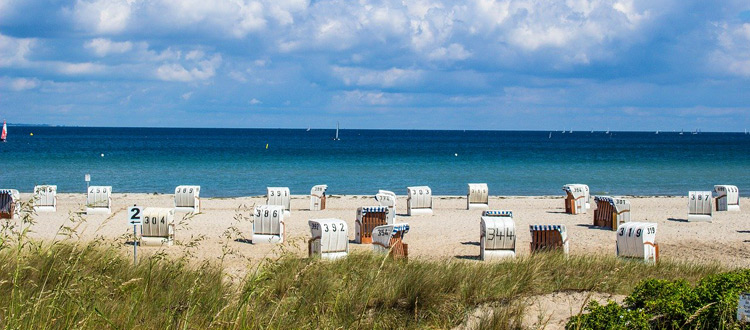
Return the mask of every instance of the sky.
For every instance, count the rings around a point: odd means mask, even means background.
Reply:
[[[743,131],[750,128],[750,5],[749,1],[661,0],[503,0],[336,1],[332,0],[45,0],[0,0],[0,117],[11,123],[92,126],[185,127],[333,128],[339,121],[342,128],[541,130],[662,130]]]

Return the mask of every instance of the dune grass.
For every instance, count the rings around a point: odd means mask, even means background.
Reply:
[[[721,266],[665,262],[653,265],[607,257],[563,256],[559,254],[541,254],[495,263],[420,260],[396,261],[368,253],[353,253],[347,258],[333,262],[302,258],[287,254],[248,266],[247,275],[239,281],[229,280],[220,265],[190,258],[174,258],[158,253],[142,257],[136,265],[120,251],[122,242],[98,240],[84,242],[74,239],[50,242],[28,240],[27,233],[33,226],[33,212],[26,211],[20,221],[4,221],[0,237],[0,325],[9,329],[111,328],[116,329],[142,328],[146,329],[267,328],[449,328],[462,324],[468,315],[480,306],[492,311],[476,325],[480,328],[520,328],[524,313],[524,298],[559,291],[592,291],[627,294],[643,279],[684,279],[693,283],[706,275],[726,271]],[[63,231],[75,231],[66,227]]]

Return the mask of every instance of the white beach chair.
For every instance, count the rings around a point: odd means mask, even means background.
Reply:
[[[628,222],[620,225],[617,230],[616,253],[617,257],[630,258],[637,258],[645,261],[658,262],[659,252],[658,245],[655,241],[657,223],[635,222]]]
[[[390,224],[395,223],[396,213],[396,204],[397,198],[395,193],[391,191],[379,190],[375,196],[375,200],[378,201],[379,205],[390,208],[388,214],[389,218],[387,223]]]
[[[405,235],[409,230],[409,225],[406,223],[401,223],[397,224],[379,226],[373,229],[372,236],[373,241],[372,243],[374,251],[378,253],[389,253],[395,259],[408,258],[408,245],[403,243],[403,239]]]
[[[174,244],[175,225],[174,224],[174,209],[170,208],[156,208],[150,207],[144,209],[142,213],[142,220],[140,246],[170,246]]]
[[[739,198],[739,191],[737,187],[733,185],[715,185],[713,191],[717,193],[717,197],[715,198],[716,206],[716,211],[740,211]]]
[[[587,185],[579,184],[569,184],[562,187],[562,190],[566,192],[565,205],[565,212],[569,214],[577,214],[586,213],[590,207],[589,202],[589,190]]]
[[[516,253],[516,245],[515,224],[512,212],[504,210],[495,210],[491,211],[483,211],[480,223],[480,260],[498,259],[515,257]]]
[[[308,251],[309,257],[318,257],[331,260],[346,257],[349,251],[348,227],[345,221],[338,219],[310,219],[308,222],[312,236],[308,243]]]
[[[688,217],[688,222],[701,221],[705,221],[710,222],[712,219],[712,192],[708,191],[690,191],[688,197],[689,208]]]
[[[328,186],[326,185],[317,185],[312,187],[310,195],[310,211],[320,211],[326,209],[326,193]]]
[[[177,186],[175,190],[175,199],[174,203],[176,212],[195,213],[200,213],[200,186],[190,186],[185,185],[181,186]]]
[[[265,243],[283,243],[285,236],[284,210],[282,206],[278,205],[261,205],[255,207],[252,237],[252,244]]]
[[[87,196],[86,209],[86,214],[111,214],[111,206],[112,198],[111,200],[112,186],[91,186],[88,190]]]
[[[433,215],[433,203],[432,192],[430,188],[426,186],[419,186],[417,187],[407,187],[407,192],[408,196],[407,201],[407,215],[411,216],[422,215]]]
[[[290,216],[291,214],[290,202],[291,198],[290,191],[288,187],[267,187],[267,196],[266,205],[274,205],[281,206],[283,210],[285,216]]]
[[[468,183],[467,204],[467,210],[478,209],[485,209],[489,208],[489,196],[488,185],[485,183]]]
[[[39,185],[34,187],[34,208],[36,212],[56,212],[56,197],[57,185]]]

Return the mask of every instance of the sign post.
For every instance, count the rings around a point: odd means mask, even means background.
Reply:
[[[87,194],[88,192],[90,180],[91,179],[90,174],[85,174],[85,180],[87,187],[86,192],[87,190]]]
[[[137,239],[137,225],[142,225],[141,215],[142,209],[136,205],[129,208],[128,215],[128,222],[133,225],[133,231],[134,237],[133,241],[134,253],[134,264],[137,264],[137,248],[138,244]]]

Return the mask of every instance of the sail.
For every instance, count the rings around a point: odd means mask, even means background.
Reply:
[[[4,142],[5,140],[6,142],[7,134],[7,125],[5,121],[4,121],[1,135],[0,136],[0,140]]]

